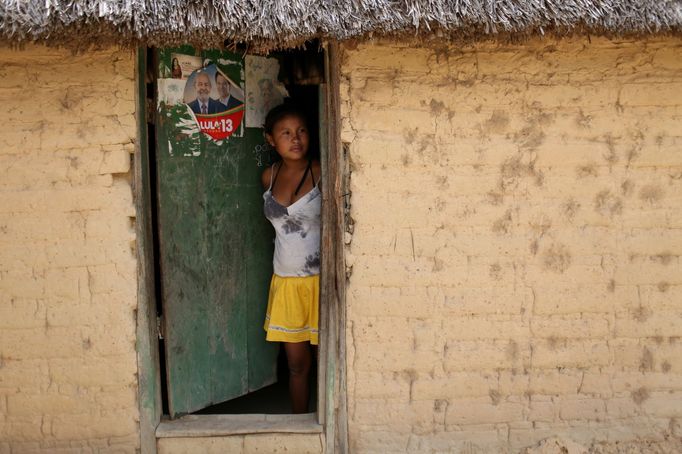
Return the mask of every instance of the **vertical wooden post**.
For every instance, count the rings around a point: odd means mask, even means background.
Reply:
[[[147,48],[138,48],[137,53],[136,71],[137,139],[134,160],[134,170],[133,191],[136,209],[136,230],[138,293],[136,341],[138,368],[138,390],[140,421],[140,449],[142,454],[153,454],[157,453],[155,431],[162,413],[159,365],[158,336],[156,330],[156,311],[151,210],[151,197],[146,109],[146,68]]]
[[[321,312],[321,332],[323,336],[324,347],[321,351],[320,367],[325,369],[323,373],[325,390],[320,415],[325,425],[326,453],[348,453],[346,385],[345,300],[346,277],[343,252],[344,220],[344,162],[345,158],[340,140],[340,104],[339,97],[340,77],[339,46],[336,41],[327,42],[325,58],[326,94],[322,132],[325,145],[322,149],[323,197],[322,227]]]
[[[327,278],[326,274],[329,267],[327,257],[331,257],[325,248],[326,244],[322,238],[321,251],[321,275],[320,296],[319,339],[317,365],[317,409],[318,423],[324,425],[326,420],[327,365],[329,356],[327,338],[329,308],[326,302],[329,296],[328,284],[331,280]],[[328,176],[328,167],[326,163],[330,157],[329,146],[328,99],[329,85],[326,80],[319,85],[318,94],[319,132],[320,154],[322,178],[322,187],[324,203],[322,208],[324,221],[328,212],[325,188]],[[322,237],[329,230],[322,222]]]

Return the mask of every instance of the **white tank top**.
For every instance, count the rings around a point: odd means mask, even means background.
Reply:
[[[273,224],[276,234],[273,264],[274,274],[285,277],[318,275],[320,268],[320,235],[321,193],[316,182],[310,191],[287,207],[280,204],[272,195],[273,177],[280,167],[275,164],[272,169],[269,189],[263,194],[265,217]],[[309,169],[307,168],[305,178]]]

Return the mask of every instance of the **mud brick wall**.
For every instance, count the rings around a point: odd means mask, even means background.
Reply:
[[[0,136],[0,452],[133,452],[139,447],[136,372],[135,336],[136,278],[134,211],[131,186],[131,159],[135,141],[134,53],[108,50],[74,56],[70,52],[29,46],[22,50],[0,49],[0,91],[2,132]]]
[[[465,47],[417,48],[395,43],[346,44],[342,60],[343,139],[349,152],[352,236],[348,235],[348,391],[350,435],[354,452],[429,452],[433,450],[467,452],[516,452],[549,436],[559,435],[587,447],[595,443],[643,443],[682,435],[682,267],[682,42],[678,40],[616,41],[583,38],[563,41],[537,40],[517,45],[483,44]]]
[[[159,438],[157,444],[157,450],[159,454],[252,454],[275,453],[310,454],[319,454],[323,452],[324,440],[323,434],[273,433],[253,433],[255,434],[224,436],[164,438]]]

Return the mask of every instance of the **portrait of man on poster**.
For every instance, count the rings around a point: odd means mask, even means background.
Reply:
[[[212,86],[209,75],[205,72],[201,72],[195,75],[194,86],[196,93],[196,99],[188,104],[189,106],[195,114],[202,114],[206,115],[219,113],[227,110],[227,106],[210,97]]]
[[[222,104],[226,106],[226,110],[230,110],[243,104],[243,102],[231,95],[230,90],[231,85],[229,80],[220,72],[216,72],[215,77],[216,86],[219,96],[218,101]]]

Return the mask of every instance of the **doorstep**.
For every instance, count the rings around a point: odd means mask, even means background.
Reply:
[[[309,413],[305,414],[288,414],[284,415],[258,414],[228,415],[187,415],[174,420],[162,420],[156,430],[156,438],[205,437],[213,437],[235,435],[274,433],[291,433],[308,434],[323,433],[323,426],[317,422],[317,413]]]

